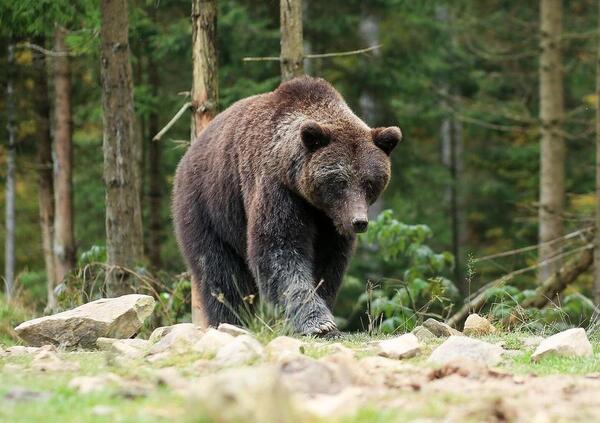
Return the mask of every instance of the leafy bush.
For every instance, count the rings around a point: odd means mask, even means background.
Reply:
[[[365,292],[364,287],[353,312],[368,310],[368,329],[391,333],[401,330],[410,330],[424,317],[432,316],[439,317],[448,313],[454,302],[459,299],[458,291],[453,282],[443,276],[452,269],[455,260],[449,252],[437,253],[426,243],[432,236],[432,231],[425,225],[409,225],[395,219],[392,210],[386,210],[380,214],[376,220],[370,224],[368,234],[360,239],[360,246],[363,256],[368,252],[368,257],[361,258],[361,252],[358,253],[359,261],[367,264],[362,270],[366,267],[371,270],[400,272],[401,276],[393,278],[376,275],[367,270],[366,275],[370,281]],[[340,297],[346,297],[348,289],[356,291],[358,283],[357,277],[347,277]]]

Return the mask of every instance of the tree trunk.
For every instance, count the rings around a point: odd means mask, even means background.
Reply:
[[[195,142],[202,131],[214,117],[217,113],[218,93],[218,67],[216,41],[217,15],[217,0],[192,0],[192,48],[193,70],[192,92],[191,96],[192,102],[191,143]],[[191,294],[192,322],[205,327],[205,321],[197,282],[192,279]]]
[[[192,46],[193,76],[191,97],[192,103],[192,123],[191,142],[194,142],[202,131],[214,117],[217,111],[218,93],[218,68],[216,42],[217,14],[217,0],[192,0]]]
[[[462,265],[462,247],[465,242],[465,222],[464,203],[462,199],[460,186],[463,170],[463,164],[462,155],[463,151],[462,130],[462,123],[449,116],[443,118],[440,131],[442,143],[442,161],[444,165],[448,170],[450,179],[446,188],[445,199],[450,212],[452,244],[452,252],[455,258],[454,277],[457,286],[461,293],[465,296],[469,294],[469,287],[463,277]]]
[[[38,96],[36,100],[37,144],[38,190],[39,211],[41,235],[47,282],[47,302],[46,309],[50,311],[54,310],[56,306],[54,290],[56,284],[55,265],[55,259],[53,251],[54,221],[54,195],[53,172],[52,145],[50,130],[50,103],[48,89],[48,77],[47,66],[44,54],[35,54],[34,64],[36,72],[36,90]],[[35,42],[43,47],[46,41],[42,38]]]
[[[465,242],[465,215],[460,186],[463,170],[463,162],[462,157],[463,153],[462,124],[453,117],[447,96],[454,91],[448,79],[441,81],[444,95],[440,102],[444,113],[440,127],[442,162],[447,169],[450,177],[445,190],[445,202],[448,207],[450,217],[452,244],[452,252],[455,259],[454,270],[454,276],[455,282],[462,295],[466,297],[469,293],[470,288],[463,276],[462,247]],[[449,30],[452,23],[450,13],[446,5],[441,4],[436,7],[436,17],[441,27],[441,31],[451,35]],[[452,40],[447,43],[449,47]]]
[[[594,302],[596,306],[600,306],[600,41],[598,41],[597,51],[596,88],[597,101],[596,110],[596,203],[595,226],[594,272]],[[600,29],[600,1],[598,2],[599,8],[598,28]]]
[[[547,243],[562,236],[563,232],[562,216],[564,207],[565,171],[564,167],[565,153],[565,147],[561,129],[563,118],[563,89],[561,55],[562,9],[562,0],[540,0],[540,14],[541,26],[540,30],[541,46],[541,53],[539,66],[540,88],[540,109],[541,131],[540,160],[539,240],[539,261],[543,261],[559,253],[561,248],[560,243]],[[560,266],[560,261],[540,267],[537,280],[541,283],[550,277]]]
[[[75,266],[75,248],[73,218],[72,167],[72,124],[71,101],[70,66],[68,56],[62,55],[54,58],[55,125],[54,130],[55,139],[54,144],[54,185],[55,193],[54,236],[55,273],[56,281],[62,281],[67,273]],[[57,26],[54,35],[54,50],[60,52],[67,52],[65,41],[66,29]]]
[[[7,125],[8,138],[6,162],[7,167],[5,199],[5,224],[6,228],[5,245],[5,295],[8,300],[12,299],[14,284],[15,256],[15,190],[15,148],[16,138],[15,115],[14,81],[15,73],[14,44],[10,41],[8,47],[8,75],[6,89],[6,103]]]
[[[161,250],[161,245],[163,241],[163,227],[161,213],[161,209],[163,197],[163,185],[161,165],[161,143],[157,141],[153,141],[151,137],[160,130],[158,111],[153,109],[149,116],[149,133],[151,134],[148,147],[149,177],[149,230],[148,257],[153,267],[158,268],[162,267]],[[152,54],[148,54],[149,81],[154,98],[158,98],[158,88],[160,84],[160,80],[158,72],[158,66],[152,58]]]
[[[106,192],[106,216],[107,250],[109,269],[106,280],[108,294],[112,296],[121,295],[134,290],[133,282],[124,268],[133,268],[143,260],[143,238],[140,199],[140,174],[141,150],[138,139],[134,133],[133,87],[128,38],[128,8],[126,0],[101,0],[101,33],[102,55],[101,69],[102,85],[104,180]]]
[[[304,74],[304,68],[303,63],[304,59],[303,44],[302,2],[302,0],[280,0],[280,20],[281,42],[281,72],[282,82]]]

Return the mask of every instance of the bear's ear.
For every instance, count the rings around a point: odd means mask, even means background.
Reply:
[[[394,127],[380,128],[376,128],[372,129],[372,135],[374,144],[382,150],[389,156],[395,147],[402,139],[402,134],[401,130],[397,127],[393,126]]]
[[[302,125],[301,130],[301,138],[304,144],[308,150],[312,152],[317,150],[322,147],[326,146],[330,141],[330,136],[327,130],[320,125],[314,121],[308,121]]]

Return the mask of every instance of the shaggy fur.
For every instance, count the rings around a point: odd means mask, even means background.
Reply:
[[[295,331],[302,334],[322,334],[336,330],[331,311],[355,242],[355,233],[367,230],[367,206],[374,202],[388,183],[390,172],[389,154],[402,136],[397,127],[371,129],[353,114],[337,91],[324,80],[302,77],[283,84],[275,91],[241,100],[217,116],[189,149],[178,166],[173,196],[173,216],[179,245],[201,294],[202,305],[209,326],[222,322],[239,323],[236,311],[242,306],[243,298],[253,295],[282,308]]]

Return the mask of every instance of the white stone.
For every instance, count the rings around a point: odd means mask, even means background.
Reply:
[[[464,336],[452,336],[434,350],[428,360],[429,362],[442,365],[450,362],[456,359],[463,359],[485,364],[489,366],[496,366],[502,359],[502,355],[504,351],[500,346],[495,345],[479,340],[474,339]]]
[[[220,365],[236,365],[245,364],[263,357],[264,355],[264,349],[260,343],[254,338],[248,335],[240,335],[219,349],[215,358]]]
[[[192,347],[193,351],[197,352],[201,354],[216,354],[218,350],[233,341],[236,338],[228,333],[213,329],[214,328],[209,328],[206,332]]]
[[[74,363],[65,361],[60,358],[55,352],[45,350],[41,350],[33,359],[31,365],[32,368],[39,371],[47,372],[66,371],[77,370],[79,367],[78,363]]]
[[[418,338],[413,333],[408,333],[403,335],[389,339],[381,341],[376,344],[378,352],[378,355],[389,358],[400,359],[413,357],[419,353],[421,348]]]
[[[149,353],[151,355],[165,352],[176,353],[184,353],[192,350],[192,346],[203,336],[203,332],[201,328],[191,324],[182,324],[180,325],[176,325],[159,341],[150,348]]]
[[[163,338],[174,329],[177,329],[187,327],[197,327],[192,323],[179,323],[173,325],[160,327],[156,328],[149,337],[148,341],[153,344],[159,341]]]
[[[36,346],[44,345],[49,343],[66,348],[82,347],[87,348],[94,348],[99,337],[120,338],[129,338],[138,332],[146,318],[151,315],[156,301],[151,296],[145,295],[132,294],[114,298],[107,298],[94,301],[64,312],[27,321],[14,328],[20,337],[31,345]]]
[[[102,351],[108,351],[124,357],[133,359],[141,357],[144,355],[151,345],[149,341],[141,339],[126,339],[104,338],[98,338],[97,343],[98,349]]]
[[[275,338],[268,343],[265,348],[267,354],[270,358],[278,360],[302,354],[304,349],[303,344],[300,340],[291,337],[285,336],[280,336]]]
[[[492,334],[497,330],[487,319],[482,317],[477,314],[472,314],[467,317],[464,326],[463,333],[468,336],[479,335],[477,336]]]
[[[538,361],[543,357],[550,355],[554,355],[566,357],[588,357],[593,355],[593,351],[592,346],[587,337],[585,330],[582,328],[574,328],[556,334],[542,341],[535,350],[532,356],[532,361]]]
[[[235,337],[235,336],[244,335],[250,335],[252,334],[248,331],[242,328],[232,324],[226,323],[220,323],[217,329],[219,331],[227,333]]]

